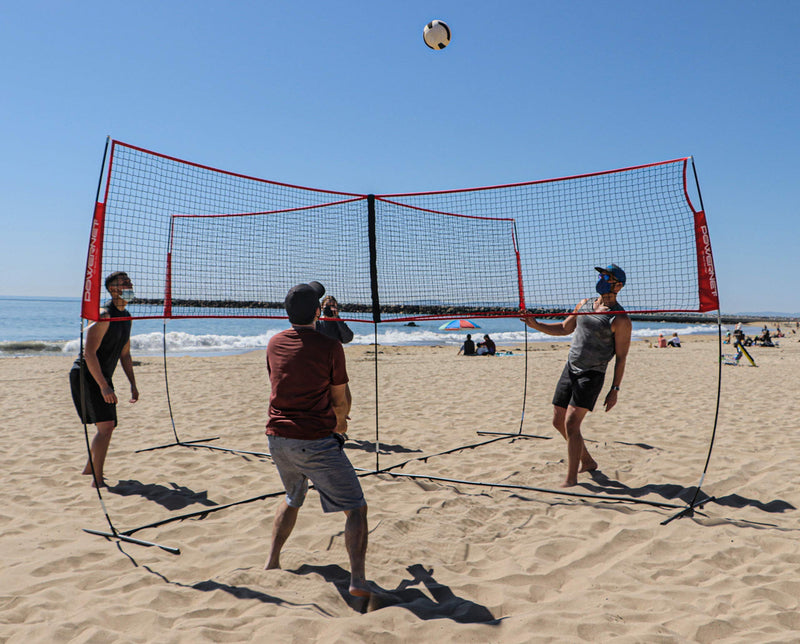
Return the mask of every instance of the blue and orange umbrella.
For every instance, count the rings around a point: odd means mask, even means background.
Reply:
[[[438,327],[441,330],[455,330],[474,329],[478,329],[482,327],[473,322],[469,320],[465,319],[458,319],[456,320],[452,320],[444,323]]]

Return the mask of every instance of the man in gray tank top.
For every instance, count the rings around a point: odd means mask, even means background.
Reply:
[[[568,471],[563,487],[576,486],[578,473],[594,471],[598,466],[586,449],[581,432],[581,424],[586,414],[593,409],[602,388],[608,363],[615,357],[614,371],[611,387],[604,400],[605,411],[610,411],[617,402],[631,339],[631,321],[617,300],[617,295],[627,282],[625,272],[614,263],[604,268],[595,267],[600,274],[596,287],[599,298],[582,300],[564,321],[553,323],[543,323],[528,317],[521,318],[530,327],[547,335],[562,336],[574,334],[567,361],[557,385],[553,400],[553,425],[568,441]]]

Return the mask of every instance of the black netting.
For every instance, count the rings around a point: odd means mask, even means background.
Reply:
[[[372,320],[373,304],[379,301],[381,321],[423,316],[486,315],[515,315],[523,301],[528,309],[554,314],[572,309],[578,300],[592,295],[596,274],[593,267],[616,263],[626,271],[629,281],[619,297],[628,311],[700,311],[694,210],[688,199],[685,184],[686,159],[590,175],[497,187],[418,194],[367,196],[291,186],[208,168],[114,142],[107,177],[101,274],[124,269],[133,278],[137,299],[128,307],[133,317],[277,316],[286,292],[293,284],[317,279],[336,292],[343,312],[358,312]]]

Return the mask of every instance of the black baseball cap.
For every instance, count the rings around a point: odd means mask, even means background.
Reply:
[[[293,287],[287,293],[284,304],[289,320],[292,324],[306,325],[312,322],[319,306],[319,300],[325,293],[325,289],[323,285],[315,280],[306,284],[300,284]]]

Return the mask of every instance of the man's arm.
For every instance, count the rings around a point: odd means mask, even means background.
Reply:
[[[352,341],[354,336],[354,333],[345,322],[338,320],[337,319],[336,323],[338,327],[341,341],[344,344],[348,343]]]
[[[577,324],[577,316],[575,315],[579,310],[589,299],[582,299],[575,307],[572,314],[560,322],[550,323],[544,323],[532,318],[524,317],[520,319],[528,326],[536,330],[549,335],[558,336],[564,336],[569,335],[574,332]]]
[[[628,315],[617,316],[612,324],[612,329],[614,333],[615,345],[615,359],[614,374],[611,387],[605,399],[604,404],[606,412],[615,406],[618,396],[618,391],[624,376],[626,362],[631,340],[632,323]]]
[[[116,395],[104,376],[97,356],[97,352],[106,333],[110,323],[107,318],[96,322],[90,326],[87,332],[84,350],[84,358],[86,366],[91,375],[101,390],[101,394],[106,403],[113,404],[118,402]]]
[[[350,410],[350,397],[347,395],[348,387],[347,383],[339,385],[330,385],[330,392],[333,408],[336,415],[337,421],[336,433],[343,434],[347,433],[347,420]]]
[[[130,352],[130,341],[128,341],[122,351],[120,357],[120,363],[130,383],[131,389],[131,398],[129,402],[133,403],[137,401],[139,397],[139,393],[136,385],[133,367],[133,363]]]

